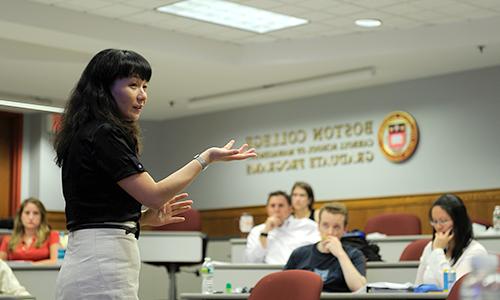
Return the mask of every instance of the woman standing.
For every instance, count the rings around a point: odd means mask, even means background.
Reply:
[[[254,149],[246,150],[246,145],[233,150],[234,140],[220,148],[212,147],[202,152],[176,172],[157,182],[150,176],[138,158],[141,147],[138,121],[142,110],[147,102],[148,83],[152,74],[150,64],[138,53],[126,50],[108,49],[100,52],[93,57],[83,72],[71,95],[63,117],[61,130],[56,137],[55,144],[57,155],[56,162],[62,169],[62,183],[66,206],[67,227],[70,232],[66,255],[57,282],[57,299],[138,299],[138,282],[140,263],[137,241],[139,224],[157,226],[185,220],[177,215],[191,208],[192,200],[185,200],[187,193],[178,194],[191,183],[198,174],[212,162],[238,160],[256,156]],[[141,213],[141,204],[149,208]]]
[[[46,214],[46,210],[41,201],[35,198],[29,198],[23,201],[15,217],[13,231],[12,235],[4,237],[0,246],[0,259],[5,260],[20,260],[31,261],[37,265],[41,265],[56,264],[59,245],[59,235],[57,231],[51,231],[48,224]]]

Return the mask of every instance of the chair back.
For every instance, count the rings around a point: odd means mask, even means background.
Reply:
[[[155,227],[154,230],[173,231],[201,231],[202,226],[201,225],[201,215],[199,211],[193,208],[179,215],[185,217],[185,221],[184,222],[168,224],[163,226]]]
[[[253,289],[248,300],[319,300],[321,294],[323,283],[321,277],[314,272],[303,270],[287,270],[269,274],[259,280]]]
[[[464,280],[468,275],[469,274],[465,274],[454,283],[447,297],[447,300],[459,300],[460,298],[460,292],[461,286]]]
[[[417,235],[421,234],[421,224],[420,219],[416,216],[411,214],[403,213],[388,213],[386,214],[382,214],[368,219],[364,231],[367,233],[377,232],[382,233],[388,235]]]
[[[492,221],[490,220],[485,219],[481,218],[471,218],[471,222],[474,223],[482,225],[488,228],[493,226]]]
[[[420,239],[412,242],[406,246],[399,259],[399,261],[418,261],[422,255],[424,249],[431,239]]]

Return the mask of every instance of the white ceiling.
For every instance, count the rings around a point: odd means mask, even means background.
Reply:
[[[258,34],[156,12],[153,8],[176,1],[155,0],[1,0],[0,5],[0,97],[63,106],[66,98],[86,64],[95,53],[104,48],[132,49],[144,55],[153,65],[153,77],[150,83],[149,101],[143,113],[143,119],[159,120],[297,98],[301,97],[489,66],[500,65],[500,0],[240,0],[236,2],[310,20],[310,24],[263,34]],[[376,29],[364,29],[354,25],[354,20],[363,17],[380,18],[384,25]],[[478,48],[479,44],[485,46],[482,53]]]

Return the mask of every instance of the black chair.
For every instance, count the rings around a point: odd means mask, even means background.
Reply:
[[[14,222],[13,218],[7,218],[3,219],[0,219],[0,229],[8,229],[12,230],[13,228]]]

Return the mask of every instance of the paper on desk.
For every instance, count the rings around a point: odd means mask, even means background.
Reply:
[[[370,233],[366,235],[367,240],[368,239],[372,239],[381,238],[387,237],[387,235],[382,233],[376,232],[372,232],[374,233]]]
[[[369,283],[368,282],[367,287],[373,288],[384,289],[409,289],[414,287],[413,283],[408,282],[404,283],[381,282],[380,282],[376,282],[372,283]]]
[[[231,264],[231,262],[221,261],[214,260],[213,263],[215,265],[226,265]]]

